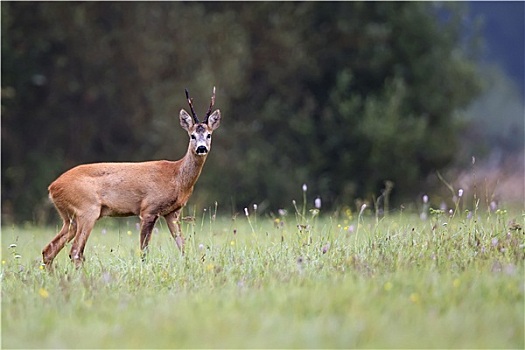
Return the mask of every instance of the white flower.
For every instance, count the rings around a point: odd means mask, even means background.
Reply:
[[[302,187],[303,192],[306,192],[307,190],[307,185],[305,184],[303,184]]]
[[[246,207],[245,206],[244,211],[246,216],[249,216],[248,208]]]
[[[463,189],[459,189],[458,192],[458,196],[461,198],[463,194]]]
[[[423,203],[426,203],[424,204],[428,203],[428,199],[429,199],[427,195],[424,195],[423,198]]]
[[[321,207],[321,198],[319,197],[317,197],[314,202],[315,207],[316,209],[320,209]]]

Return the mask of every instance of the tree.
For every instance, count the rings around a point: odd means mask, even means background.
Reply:
[[[457,9],[449,21],[440,20],[432,3],[363,3],[359,2],[241,3],[163,3],[34,3],[2,2],[2,201],[4,218],[30,219],[46,198],[46,187],[59,173],[78,163],[101,161],[127,161],[181,157],[187,141],[175,118],[185,103],[183,88],[189,87],[197,105],[208,100],[212,85],[217,85],[217,106],[223,111],[224,121],[192,201],[201,205],[216,201],[238,208],[251,202],[264,203],[272,210],[285,205],[298,195],[301,183],[308,183],[311,191],[322,196],[326,205],[348,204],[357,197],[377,195],[386,179],[395,182],[395,196],[400,200],[418,191],[417,183],[435,169],[443,167],[454,158],[457,126],[455,114],[477,94],[477,82],[473,64],[461,48]]]

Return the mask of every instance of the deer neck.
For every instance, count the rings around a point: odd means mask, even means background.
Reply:
[[[204,156],[196,155],[192,150],[188,149],[186,155],[182,158],[179,178],[182,186],[188,188],[193,187],[197,181],[199,177],[205,162],[207,156],[205,154]]]

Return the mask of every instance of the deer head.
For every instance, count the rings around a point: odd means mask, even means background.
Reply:
[[[221,117],[220,110],[215,110],[212,114],[212,110],[215,100],[215,88],[214,86],[209,108],[206,114],[203,122],[199,122],[198,118],[193,106],[192,100],[189,96],[188,90],[185,90],[187,100],[189,104],[192,113],[192,117],[182,108],[180,112],[180,121],[181,127],[187,131],[190,138],[190,148],[196,155],[203,156],[207,155],[211,148],[211,136],[214,130],[219,127]]]

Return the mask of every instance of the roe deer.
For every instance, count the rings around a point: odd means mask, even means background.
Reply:
[[[164,160],[132,163],[101,163],[80,165],[71,169],[60,176],[49,186],[49,196],[63,220],[63,228],[42,251],[43,262],[47,267],[51,267],[53,260],[66,243],[74,239],[69,256],[78,268],[84,260],[83,254],[86,242],[97,219],[106,216],[140,216],[140,246],[144,256],[155,223],[160,216],[164,217],[170,232],[180,250],[184,252],[184,241],[181,230],[179,216],[182,208],[187,202],[192,193],[195,184],[200,174],[211,146],[211,134],[220,124],[221,115],[219,109],[211,113],[215,100],[215,89],[214,87],[210,105],[203,122],[199,122],[187,90],[186,95],[193,118],[183,109],[179,112],[180,124],[188,133],[190,137],[187,153],[183,158],[177,161],[168,161]]]

